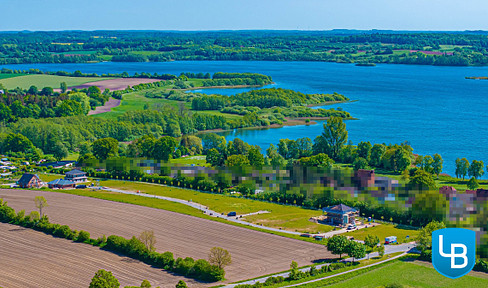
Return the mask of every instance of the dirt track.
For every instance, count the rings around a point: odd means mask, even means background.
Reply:
[[[95,110],[90,110],[88,113],[88,115],[94,115],[103,113],[108,112],[110,112],[112,108],[119,106],[122,100],[111,98],[104,104],[106,105],[96,107]]]
[[[183,277],[178,277],[135,260],[117,255],[86,244],[76,243],[65,239],[55,238],[43,233],[13,225],[0,223],[0,286],[5,288],[28,287],[88,287],[94,274],[100,269],[111,271],[123,287],[127,285],[140,285],[143,279],[149,280],[153,286],[172,287]],[[184,279],[191,287],[195,287],[193,281],[189,279]]]
[[[81,89],[88,88],[92,86],[98,86],[103,92],[106,88],[112,91],[119,90],[125,90],[128,86],[132,86],[143,83],[151,83],[161,81],[160,79],[133,78],[117,78],[113,79],[91,82],[89,82],[78,86],[70,87],[70,89],[74,88]]]
[[[231,282],[252,278],[263,275],[287,270],[292,260],[296,261],[300,266],[311,264],[315,260],[331,257],[324,246],[291,239],[251,230],[213,221],[167,211],[163,210],[72,195],[49,192],[0,189],[0,197],[7,201],[16,210],[25,209],[27,213],[35,209],[33,198],[40,195],[45,197],[50,206],[44,209],[52,223],[67,224],[73,229],[79,230],[83,229],[91,233],[92,237],[115,234],[128,238],[134,235],[138,235],[145,230],[154,230],[157,240],[156,247],[158,252],[171,251],[178,257],[207,258],[209,250],[216,245],[229,250],[233,259],[233,264],[226,268],[226,278]]]

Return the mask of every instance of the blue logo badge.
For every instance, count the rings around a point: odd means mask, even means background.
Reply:
[[[432,262],[435,269],[441,274],[449,278],[454,279],[464,276],[472,270],[475,264],[476,258],[476,239],[475,232],[467,229],[459,228],[447,228],[433,231],[432,236]]]

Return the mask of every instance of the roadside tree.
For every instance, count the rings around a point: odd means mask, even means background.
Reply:
[[[380,241],[377,235],[367,235],[364,241],[365,244],[370,250],[368,254],[368,259],[371,252],[373,252],[375,247],[380,243]]]
[[[350,241],[348,240],[346,236],[340,235],[335,235],[328,239],[327,245],[327,249],[333,254],[339,254],[340,258],[342,258],[342,254],[348,253],[347,252],[347,246]]]
[[[349,241],[349,242],[346,249],[349,256],[353,258],[353,264],[355,260],[355,259],[359,259],[365,257],[366,253],[366,249],[365,245],[359,242],[353,241]]]

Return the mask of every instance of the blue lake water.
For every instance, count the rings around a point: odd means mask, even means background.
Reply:
[[[488,67],[444,67],[405,65],[378,65],[374,67],[360,67],[349,64],[314,62],[250,62],[228,61],[198,61],[190,62],[176,61],[161,63],[116,63],[108,62],[92,64],[39,64],[5,65],[0,68],[21,69],[37,68],[46,71],[72,71],[79,70],[86,73],[118,73],[126,71],[130,74],[137,72],[164,73],[178,74],[182,72],[255,72],[272,76],[275,83],[273,87],[293,89],[305,93],[325,93],[338,92],[358,102],[336,105],[327,107],[341,107],[360,120],[346,121],[350,139],[355,143],[365,140],[375,143],[400,143],[408,140],[414,148],[414,153],[429,154],[440,153],[444,159],[444,172],[454,174],[454,162],[457,157],[465,157],[469,160],[484,160],[488,165],[488,138],[486,131],[488,124],[488,80],[465,80],[464,76],[488,76]],[[252,130],[237,130],[225,134],[228,140],[238,137],[251,144],[258,144],[265,150],[271,142],[275,144],[282,138],[296,139],[302,137],[309,137],[313,139],[322,132],[323,128],[320,122],[316,125],[286,127],[274,129]],[[219,93],[228,95],[245,91],[249,89],[200,89],[204,93]]]

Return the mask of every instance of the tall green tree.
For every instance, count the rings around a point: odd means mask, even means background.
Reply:
[[[463,181],[468,173],[468,172],[470,164],[469,161],[465,158],[457,158],[455,164],[456,164],[456,168],[455,173],[457,178],[461,178],[462,177],[463,179]]]
[[[104,160],[110,157],[117,156],[118,154],[118,142],[116,139],[109,137],[105,138],[102,138],[97,140],[93,142],[92,147],[93,155],[98,159]]]
[[[349,241],[346,249],[348,255],[353,258],[353,262],[356,260],[354,259],[359,259],[365,257],[366,253],[366,249],[365,245],[359,242],[353,241]]]
[[[365,237],[364,244],[369,248],[371,252],[375,250],[374,249],[380,242],[380,240],[377,235],[373,235],[369,234]],[[371,253],[368,253],[368,260],[369,258],[369,254]]]
[[[119,288],[120,286],[118,279],[113,276],[112,272],[101,269],[96,272],[96,273],[91,282],[89,288]]]
[[[260,151],[260,147],[256,145],[253,145],[249,150],[247,157],[248,157],[250,165],[254,167],[261,168],[264,164],[264,157]]]
[[[3,103],[0,102],[0,121],[5,123],[10,121],[12,118],[12,112],[10,108]]]
[[[170,136],[163,136],[155,142],[154,147],[153,153],[153,157],[158,160],[169,161],[170,158],[174,151],[176,147],[177,143],[176,139]]]
[[[374,144],[371,150],[370,161],[370,165],[374,167],[380,167],[382,162],[382,157],[386,151],[386,146],[382,144]]]
[[[435,181],[430,173],[421,169],[418,169],[410,179],[409,184],[410,188],[413,189],[420,190],[424,190],[435,189],[436,185]]]
[[[358,156],[363,158],[367,160],[368,161],[370,160],[372,147],[373,147],[370,142],[359,142],[357,146],[357,152]]]
[[[346,125],[341,117],[330,117],[324,125],[324,131],[321,136],[321,139],[318,144],[321,147],[322,151],[329,155],[332,159],[337,160],[340,152],[342,148],[347,141],[348,133],[346,129]]]
[[[207,163],[214,167],[218,167],[223,166],[224,162],[224,160],[223,156],[217,149],[213,148],[207,151],[206,160]]]
[[[239,167],[246,166],[250,165],[249,159],[244,155],[232,155],[228,157],[226,161],[226,166],[231,167]]]
[[[422,251],[427,250],[431,250],[432,248],[432,233],[433,231],[446,228],[445,224],[443,222],[433,221],[426,225],[421,229],[420,230],[416,240],[418,244],[418,248]]]
[[[34,148],[33,144],[28,138],[21,134],[17,134],[11,133],[7,135],[3,144],[3,152],[11,151],[14,152],[25,152]]]
[[[348,240],[346,236],[340,235],[335,235],[328,239],[327,246],[328,251],[329,251],[333,254],[339,254],[341,259],[343,254],[347,253],[347,247],[350,240]]]
[[[60,142],[57,142],[55,146],[54,153],[53,155],[56,160],[59,161],[68,156],[69,154],[68,150],[64,144]]]
[[[473,160],[471,163],[471,164],[468,169],[468,175],[473,177],[477,179],[483,175],[484,175],[484,165],[483,161]]]
[[[66,82],[62,82],[61,81],[60,86],[61,93],[65,93],[66,92],[68,87]]]
[[[443,167],[443,160],[441,156],[442,155],[435,153],[437,154],[434,154],[432,166],[433,173],[437,175],[437,178],[442,171]]]

